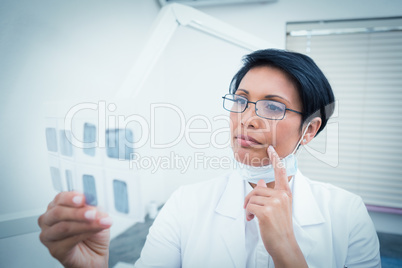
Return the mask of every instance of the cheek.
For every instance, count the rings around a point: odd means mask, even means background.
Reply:
[[[283,121],[277,125],[275,137],[273,141],[274,145],[276,142],[276,149],[279,155],[279,156],[284,157],[291,153],[295,147],[298,140],[300,138],[299,127],[297,124],[289,122]]]

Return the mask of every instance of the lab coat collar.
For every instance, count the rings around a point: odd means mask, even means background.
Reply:
[[[293,218],[299,226],[303,226],[319,224],[325,222],[311,189],[306,177],[298,170],[293,180]],[[239,217],[244,217],[244,211],[243,207],[244,197],[244,182],[238,172],[233,172],[229,177],[226,186],[215,210],[218,214],[236,219]]]
[[[324,218],[313,195],[311,187],[306,177],[303,176],[299,170],[298,170],[294,178],[292,195],[293,201],[293,226],[295,237],[302,252],[306,260],[317,244],[316,237],[314,234],[315,228],[310,228],[310,226],[325,223]]]
[[[303,176],[299,170],[298,170],[294,178],[293,192],[293,219],[298,225],[303,226],[311,225],[320,224],[325,222],[324,218],[313,195],[311,187],[306,177]]]
[[[244,197],[244,184],[243,180],[237,172],[233,172],[228,179],[226,186],[215,210],[220,215],[233,219],[233,222],[229,223],[222,233],[222,238],[226,245],[232,259],[236,267],[245,267],[246,260],[244,211],[243,207]],[[325,222],[324,218],[314,197],[307,178],[302,175],[298,170],[293,180],[293,227],[296,238],[306,260],[316,245],[316,242],[313,234],[310,234],[310,229],[306,226],[321,224]]]
[[[240,176],[238,172],[235,171],[230,174],[226,186],[215,210],[215,211],[220,214],[224,216],[230,217],[234,219],[241,217],[243,217],[244,213],[243,209],[244,195],[244,187],[243,180]]]

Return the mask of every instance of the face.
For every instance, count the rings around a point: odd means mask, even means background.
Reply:
[[[282,158],[292,153],[301,137],[302,133],[301,129],[302,115],[287,110],[285,116],[282,120],[271,120],[259,117],[255,112],[255,104],[249,103],[248,108],[242,113],[230,113],[231,123],[231,144],[236,160],[247,165],[258,166],[270,164],[267,149],[269,145],[273,145],[280,157]],[[246,97],[250,101],[255,102],[259,100],[273,100],[285,104],[287,108],[302,112],[302,104],[297,89],[290,79],[279,69],[264,66],[251,69],[243,78],[235,94]]]

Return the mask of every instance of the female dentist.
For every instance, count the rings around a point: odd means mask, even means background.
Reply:
[[[257,51],[246,56],[243,65],[231,82],[230,93],[223,97],[223,107],[230,112],[231,143],[235,158],[238,162],[237,168],[229,174],[204,182],[179,188],[166,203],[153,224],[136,267],[380,267],[379,243],[373,224],[360,197],[332,185],[311,181],[300,173],[294,153],[302,145],[308,144],[325,126],[333,111],[334,95],[326,78],[313,61],[305,55],[281,50],[268,49]],[[38,222],[42,230],[40,238],[52,255],[67,267],[106,267],[108,262],[109,230],[111,219],[94,208],[86,205],[82,193],[64,192],[56,196]]]

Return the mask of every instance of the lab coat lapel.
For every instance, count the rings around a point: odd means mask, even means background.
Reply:
[[[223,230],[221,235],[235,267],[245,267],[246,261],[245,238],[245,229],[243,205],[244,199],[244,182],[237,172],[233,172],[228,181],[225,189],[216,208],[215,212],[221,215],[221,216],[230,218],[231,220]]]
[[[310,185],[305,177],[298,171],[294,179],[293,192],[293,225],[296,239],[306,259],[316,245],[316,241],[317,237],[314,234],[314,228],[309,228],[313,225],[317,225],[325,223],[325,220],[321,212],[312,192]]]
[[[246,261],[245,236],[245,228],[243,204],[244,200],[244,183],[238,172],[233,172],[229,179],[215,211],[217,213],[224,217],[230,218],[231,222],[223,229],[221,236],[234,263],[235,267],[245,267]],[[310,185],[305,177],[298,171],[294,179],[293,190],[293,226],[296,238],[305,258],[307,258],[317,244],[316,241],[317,237],[314,233],[314,228],[309,227],[325,223],[324,218],[314,197]]]

